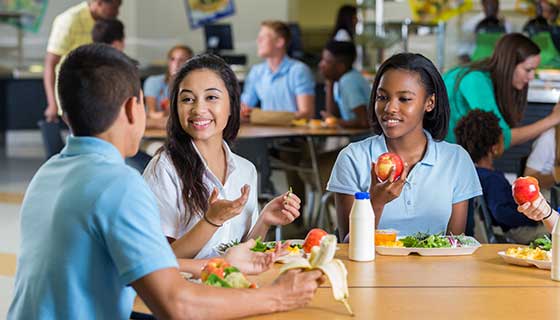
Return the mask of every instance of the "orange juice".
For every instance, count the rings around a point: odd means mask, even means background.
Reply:
[[[395,242],[397,238],[397,231],[393,230],[376,230],[375,235],[375,243],[376,245],[380,245],[382,243]]]

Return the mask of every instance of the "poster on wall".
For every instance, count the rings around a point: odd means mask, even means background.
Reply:
[[[446,21],[455,16],[472,9],[472,0],[409,0],[409,4],[412,12],[413,21],[425,23],[437,23],[442,21]]]
[[[186,0],[186,9],[191,28],[195,29],[225,17],[233,15],[235,13],[235,9],[233,0]]]
[[[41,25],[43,17],[47,8],[48,0],[0,0],[0,11],[12,13],[22,13],[19,23],[15,18],[9,18],[0,20],[0,22],[5,22],[27,31],[36,32],[38,31]]]

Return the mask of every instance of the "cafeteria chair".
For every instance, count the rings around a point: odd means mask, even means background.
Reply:
[[[62,138],[60,124],[59,122],[48,122],[44,120],[40,120],[37,124],[40,129],[43,142],[44,152],[45,150],[46,161],[54,155],[59,153],[63,148],[65,144]]]
[[[541,50],[540,54],[541,58],[541,62],[539,67],[556,67],[560,66],[560,60],[559,58],[560,54],[556,48],[552,39],[551,33],[547,31],[545,32],[540,32],[532,36],[531,35],[531,39]]]
[[[140,150],[139,150],[137,154],[132,157],[129,157],[125,159],[125,163],[129,166],[135,169],[142,175],[146,167],[152,158],[151,156],[144,152]]]
[[[474,236],[474,227],[476,220],[482,221],[483,232],[485,236],[488,243],[510,243],[511,241],[506,237],[502,234],[499,234],[494,231],[496,227],[492,223],[492,217],[485,200],[483,196],[478,196],[471,199],[470,198],[469,203],[467,221],[466,235]]]
[[[497,42],[505,33],[478,33],[476,36],[476,46],[471,58],[472,61],[477,61],[486,58],[490,57],[493,53],[494,48]]]

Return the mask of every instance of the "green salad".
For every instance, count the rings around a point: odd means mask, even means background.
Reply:
[[[531,242],[530,244],[530,248],[534,249],[536,248],[540,248],[541,250],[550,251],[552,246],[552,242],[550,238],[546,235],[543,236],[545,237],[538,238]]]
[[[259,236],[255,241],[256,243],[254,247],[250,249],[255,252],[264,252],[268,250],[274,249],[276,246],[276,242],[271,241],[269,242],[263,242]],[[223,243],[217,246],[216,249],[221,252],[224,252],[231,247],[238,245],[241,242],[238,240],[234,240],[227,243]],[[291,244],[290,246],[291,248],[295,248],[302,249],[302,245],[298,244]],[[281,243],[283,243],[287,240],[282,240]]]
[[[451,248],[464,247],[475,246],[478,244],[475,240],[470,237],[463,235],[444,235],[441,233],[435,234],[431,234],[419,232],[415,234],[398,239],[403,243],[403,247],[412,248]]]

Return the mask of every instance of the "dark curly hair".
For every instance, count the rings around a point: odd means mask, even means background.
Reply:
[[[488,154],[493,146],[499,142],[502,135],[502,130],[499,124],[499,119],[494,113],[483,111],[479,109],[474,109],[459,120],[454,130],[457,143],[467,150],[473,162],[477,162]]]

